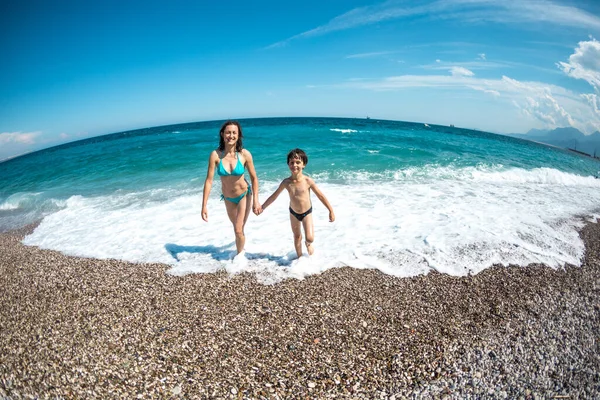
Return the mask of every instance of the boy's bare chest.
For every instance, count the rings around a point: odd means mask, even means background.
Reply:
[[[288,186],[288,192],[289,190],[291,196],[296,197],[307,196],[309,195],[309,191],[310,189],[308,184],[305,180],[300,182],[291,182]]]

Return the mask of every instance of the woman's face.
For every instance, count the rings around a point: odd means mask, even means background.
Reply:
[[[222,134],[224,142],[229,145],[235,145],[238,139],[239,135],[238,127],[235,125],[227,125],[224,130]]]

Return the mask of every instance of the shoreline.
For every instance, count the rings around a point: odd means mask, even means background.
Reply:
[[[559,271],[542,265],[491,267],[474,276],[456,277],[434,272],[410,278],[393,277],[376,270],[337,268],[299,280],[289,279],[271,286],[261,284],[249,273],[231,276],[225,272],[176,276],[166,275],[167,265],[79,258],[20,244],[28,228],[0,235],[0,398],[17,399],[31,395],[39,397],[90,398],[345,398],[599,398],[600,392],[600,223],[587,223],[580,233],[587,249],[581,267],[567,266]]]

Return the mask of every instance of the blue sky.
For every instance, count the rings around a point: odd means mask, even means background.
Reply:
[[[307,116],[364,117],[445,124],[500,133],[522,133],[534,128],[576,127],[588,135],[600,129],[600,1],[592,0],[579,1],[473,0],[401,1],[305,0],[298,2],[272,1],[131,1],[1,0],[0,5],[0,51],[3,57],[0,79],[0,159],[74,140],[126,130],[168,124],[229,118]]]

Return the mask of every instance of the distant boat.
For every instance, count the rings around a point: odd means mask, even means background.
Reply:
[[[450,127],[454,128],[455,126],[452,124],[450,124]]]
[[[371,118],[368,116],[366,116],[366,119],[369,120]]]
[[[575,148],[567,148],[568,150],[588,157],[594,157],[590,154],[586,153],[582,151],[580,151]]]
[[[424,126],[427,128],[431,127],[426,123],[424,123]]]

